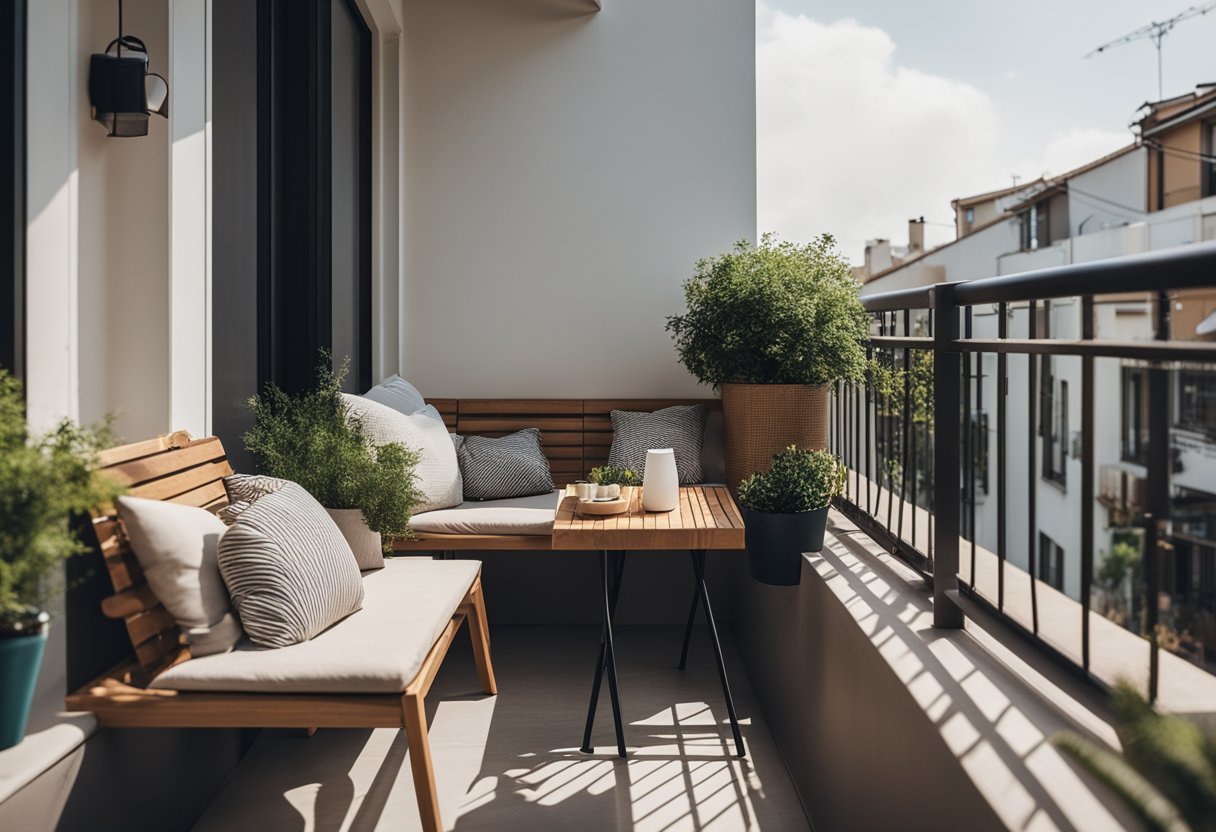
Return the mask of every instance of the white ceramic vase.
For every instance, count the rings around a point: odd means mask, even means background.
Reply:
[[[679,481],[673,450],[669,448],[648,450],[642,489],[642,506],[645,511],[666,512],[676,509],[679,503]]]

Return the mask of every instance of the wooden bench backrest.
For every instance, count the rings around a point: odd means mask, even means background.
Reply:
[[[203,507],[214,512],[227,504],[222,478],[233,472],[219,438],[193,439],[184,431],[103,451],[99,456],[103,472],[127,488],[127,495]],[[117,516],[109,508],[106,513],[95,516],[93,523],[98,543],[116,594],[103,599],[102,610],[107,617],[124,621],[138,664],[142,670],[149,671],[176,659],[182,650],[179,630],[173,618],[159,601],[146,582]]]
[[[610,415],[612,410],[652,411],[675,405],[704,404],[712,409],[721,409],[720,399],[445,399],[427,399],[441,414],[450,431],[464,435],[502,436],[526,427],[537,427],[541,430],[542,448],[548,460],[556,484],[562,486],[585,477],[590,469],[607,463],[613,434]]]

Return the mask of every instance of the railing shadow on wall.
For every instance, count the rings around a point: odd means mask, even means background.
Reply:
[[[863,297],[873,322],[866,379],[835,387],[830,445],[849,467],[847,486],[836,507],[933,584],[935,627],[961,628],[966,610],[996,613],[1052,657],[1099,685],[1125,677],[1172,710],[1215,717],[1216,705],[1216,342],[1202,340],[1203,321],[1216,314],[1216,243],[1202,243],[1170,250],[973,281],[943,284]]]

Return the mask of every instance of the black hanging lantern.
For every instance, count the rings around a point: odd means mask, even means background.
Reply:
[[[109,43],[104,53],[91,55],[88,87],[93,119],[105,127],[110,137],[145,136],[148,132],[148,118],[153,113],[168,118],[168,85],[161,75],[148,72],[149,58],[145,44],[137,37],[123,35],[122,0],[119,0],[119,37]]]

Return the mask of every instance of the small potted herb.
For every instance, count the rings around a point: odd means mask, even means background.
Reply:
[[[0,750],[17,745],[23,738],[51,620],[49,608],[63,586],[63,561],[87,550],[72,519],[112,500],[121,490],[113,481],[98,472],[97,452],[111,443],[107,427],[80,427],[66,419],[46,434],[34,434],[27,424],[20,382],[0,369],[0,519],[0,658]]]
[[[265,475],[298,483],[326,509],[357,556],[372,561],[378,552],[388,548],[394,538],[410,537],[409,520],[420,499],[415,472],[419,453],[398,442],[375,447],[341,396],[341,386],[349,362],[333,372],[328,355],[324,355],[318,367],[315,388],[292,397],[271,383],[260,396],[247,400],[256,423],[244,436],[245,444]]]
[[[630,469],[618,466],[602,466],[593,469],[589,474],[590,480],[602,489],[607,488],[605,492],[596,491],[604,496],[617,496],[628,501],[632,499],[634,487],[641,485],[641,480],[636,473]],[[613,490],[617,491],[616,495],[611,494]]]
[[[738,496],[746,527],[745,535],[752,577],[763,583],[779,586],[797,585],[800,581],[802,553],[822,550],[830,499],[841,492],[846,472],[844,466],[829,452],[800,450],[792,445],[773,456],[771,465],[767,471],[750,475],[739,485]]]

